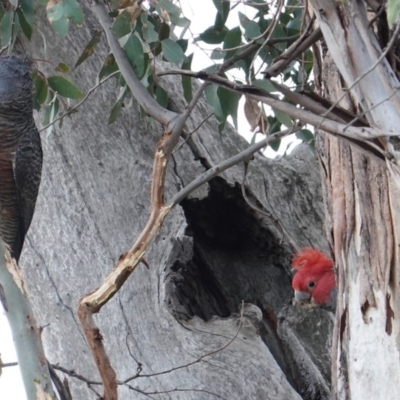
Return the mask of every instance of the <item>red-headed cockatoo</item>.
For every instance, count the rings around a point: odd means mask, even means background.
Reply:
[[[292,286],[295,292],[295,298],[298,303],[303,304],[307,302],[311,302],[326,309],[334,310],[336,306],[336,284],[333,266],[333,261],[320,251],[309,248],[305,248],[293,257],[292,265],[296,272],[292,282]]]

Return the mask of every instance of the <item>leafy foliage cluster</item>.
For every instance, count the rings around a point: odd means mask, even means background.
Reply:
[[[251,19],[239,11],[239,25],[229,29],[226,24],[234,3],[222,0],[213,0],[215,8],[215,22],[194,39],[197,45],[204,43],[215,47],[210,53],[211,64],[207,70],[229,79],[227,72],[231,70],[241,70],[246,82],[272,92],[277,91],[259,73],[283,55],[285,50],[298,38],[305,27],[303,8],[297,0],[287,0],[283,8],[272,8],[262,0],[254,0],[246,6],[255,10],[255,17]],[[139,0],[110,0],[109,5],[109,14],[113,19],[113,30],[138,78],[160,105],[167,107],[169,96],[159,83],[152,58],[158,56],[184,70],[191,70],[194,53],[188,54],[189,41],[183,37],[190,28],[190,21],[183,14],[178,1],[176,5],[168,0],[152,0],[146,3]],[[2,47],[10,51],[20,31],[30,40],[34,26],[35,7],[45,6],[48,19],[55,32],[61,36],[67,35],[71,23],[81,26],[84,22],[84,14],[78,0],[37,0],[36,4],[29,0],[11,0],[0,8]],[[84,98],[84,94],[68,77],[71,68],[77,68],[96,51],[97,46],[103,38],[103,31],[97,31],[83,49],[81,55],[73,66],[62,62],[55,67],[55,75],[47,76],[37,68],[33,73],[35,93],[34,103],[36,111],[45,108],[43,125],[51,128],[55,120],[63,121],[62,117],[77,111],[66,99],[78,100]],[[228,118],[231,117],[236,127],[240,95],[211,84],[205,91],[206,98],[219,122],[221,132]],[[276,110],[266,111],[254,102],[246,101],[245,113],[253,130],[266,134],[271,134],[280,130],[282,126],[293,126],[291,118]],[[117,98],[109,117],[109,124],[117,119],[122,108],[132,104],[130,91],[121,75],[114,57],[111,52],[105,58],[98,72],[96,86],[113,75],[117,83]],[[307,50],[300,58],[293,61],[281,72],[281,81],[299,89],[305,89],[309,84],[313,63],[313,51]],[[183,93],[188,103],[192,98],[191,77],[182,76]],[[296,134],[305,141],[312,141],[313,135],[306,128]],[[183,31],[178,39],[175,35],[175,26]],[[274,144],[276,150],[279,146],[279,141]],[[222,64],[229,67],[220,70]]]

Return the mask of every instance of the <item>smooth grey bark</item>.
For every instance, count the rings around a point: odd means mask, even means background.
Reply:
[[[240,186],[244,166],[234,167],[196,191],[167,217],[164,226],[145,257],[150,269],[140,266],[117,295],[96,317],[113,365],[121,381],[136,373],[139,361],[143,368],[142,374],[152,374],[190,363],[202,356],[226,345],[238,331],[238,312],[242,301],[246,302],[240,333],[230,345],[193,365],[165,374],[138,378],[128,383],[134,388],[149,392],[182,389],[171,393],[160,394],[158,398],[189,399],[213,399],[216,394],[225,399],[324,399],[329,382],[326,360],[329,355],[329,315],[326,311],[304,310],[291,307],[290,260],[292,252],[304,246],[316,246],[328,252],[328,245],[322,234],[323,211],[318,168],[315,158],[306,147],[301,147],[292,156],[271,161],[258,154],[253,158],[248,175],[248,198],[271,217],[253,211],[243,199]],[[48,359],[98,382],[99,377],[76,316],[76,308],[80,298],[99,284],[139,234],[147,219],[153,154],[163,128],[142,118],[136,104],[124,110],[116,123],[108,127],[107,119],[116,96],[114,83],[108,82],[93,94],[80,110],[49,135],[42,131],[44,154],[43,176],[35,216],[20,260],[38,320],[45,327],[42,335]],[[174,154],[167,177],[166,194],[169,198],[207,168],[231,156],[248,145],[228,126],[222,134],[217,133],[217,122],[211,118]],[[73,28],[67,39],[57,38],[44,18],[40,26],[47,39],[47,57],[54,62],[75,62],[85,44],[98,27],[92,15],[87,14],[84,28]],[[107,51],[105,42],[96,53],[74,72],[74,80],[86,91],[94,84],[95,76]],[[169,77],[160,81],[170,94],[172,108],[182,111],[185,105],[179,79]],[[97,396],[77,379],[68,378],[74,399],[93,399]],[[197,127],[211,111],[202,99],[188,123],[188,132]],[[149,398],[121,384],[120,399]],[[42,38],[37,36],[31,47],[32,57],[44,57]],[[311,351],[318,337],[321,351]],[[315,334],[310,342],[307,330]],[[305,314],[308,322],[302,325]]]

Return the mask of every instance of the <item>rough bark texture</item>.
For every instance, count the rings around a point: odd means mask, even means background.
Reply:
[[[343,142],[325,135],[320,142],[320,157],[323,167],[327,212],[326,229],[334,250],[337,272],[338,298],[332,357],[333,361],[332,380],[333,395],[339,399],[354,398],[397,398],[400,390],[399,325],[399,275],[398,243],[399,210],[397,197],[399,192],[398,154],[390,147],[395,160],[381,158],[379,164],[375,157],[363,153]],[[340,4],[333,0],[312,0],[311,3],[322,31],[330,56],[325,59],[325,75],[323,76],[325,95],[333,101],[339,101],[343,96],[342,87],[351,88],[351,98],[347,96],[340,104],[346,108],[363,111],[370,125],[386,132],[397,132],[400,121],[400,101],[398,93],[398,79],[386,59],[368,22],[365,2],[350,1]]]
[[[213,399],[215,393],[226,399],[326,399],[329,386],[329,358],[331,318],[327,312],[320,310],[304,310],[291,306],[290,259],[293,250],[306,246],[316,246],[328,252],[328,246],[323,236],[322,218],[323,212],[318,167],[315,158],[306,147],[301,147],[291,156],[277,160],[269,160],[257,154],[251,165],[248,177],[248,196],[254,204],[271,214],[269,218],[257,213],[247,205],[241,194],[242,166],[233,168],[195,192],[168,216],[162,230],[145,257],[150,269],[139,267],[120,292],[97,316],[104,341],[120,381],[135,374],[139,362],[143,368],[142,374],[152,374],[186,364],[227,344],[239,330],[238,313],[242,300],[246,302],[241,328],[236,339],[227,347],[186,368],[151,377],[140,377],[130,382],[131,387],[149,392],[183,389],[175,392],[161,394],[158,398],[189,399]],[[150,182],[153,154],[162,129],[155,124],[148,124],[140,115],[137,105],[123,111],[121,117],[115,124],[108,126],[107,119],[116,95],[111,81],[99,89],[72,118],[66,119],[61,130],[57,127],[51,135],[42,134],[44,153],[43,177],[34,218],[21,258],[21,262],[40,325],[44,325],[43,338],[49,360],[98,382],[99,378],[76,316],[78,299],[96,287],[111,269],[120,255],[129,248],[145,224],[148,215]],[[170,196],[206,169],[243,149],[247,144],[229,126],[220,136],[216,121],[210,119],[173,156],[167,178],[166,196]],[[72,30],[66,41],[56,37],[44,19],[41,28],[52,40],[47,43],[47,57],[55,62],[76,60],[97,25],[89,13],[84,27]],[[87,90],[92,86],[106,48],[104,42],[98,53],[77,69],[74,76],[80,87]],[[180,80],[165,79],[162,86],[171,94],[173,109],[183,110]],[[70,378],[70,385],[75,399],[94,399],[95,395],[80,381]],[[193,130],[210,113],[206,103],[202,100],[193,113],[187,130]],[[120,399],[147,398],[124,385],[119,389]],[[38,36],[32,47],[32,56],[43,57],[43,43]]]

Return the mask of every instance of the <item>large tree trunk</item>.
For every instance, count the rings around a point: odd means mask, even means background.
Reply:
[[[398,192],[398,165],[395,159],[389,161],[358,150],[341,140],[323,135],[319,148],[326,197],[327,235],[332,241],[338,275],[338,298],[333,351],[333,393],[336,398],[370,399],[395,399],[400,391],[399,316],[399,286],[398,231],[399,221]],[[378,60],[381,50],[367,19],[366,3],[353,1],[344,2],[312,0],[312,4],[329,51],[325,60],[324,87],[326,96],[347,108],[361,108],[371,125],[387,132],[396,132],[400,123],[400,98],[397,92],[399,83],[386,59]],[[352,98],[342,91],[342,86],[351,87]],[[386,143],[387,149],[392,152],[392,147]],[[336,63],[339,74],[332,60]]]
[[[291,306],[290,263],[291,252],[305,246],[315,246],[328,251],[328,245],[322,234],[323,209],[318,168],[315,158],[305,145],[289,157],[271,161],[258,154],[251,163],[247,184],[249,201],[268,214],[257,213],[243,199],[240,186],[243,175],[243,166],[233,168],[195,192],[167,217],[161,232],[145,256],[149,270],[143,265],[137,269],[119,293],[96,317],[114,368],[120,381],[136,374],[140,365],[142,376],[120,386],[120,399],[148,398],[131,390],[150,392],[177,391],[163,394],[160,398],[203,399],[214,398],[218,395],[226,399],[274,399],[327,398],[329,390],[330,315],[324,310],[303,310]],[[113,82],[108,82],[94,93],[75,114],[49,135],[43,132],[44,164],[42,181],[34,219],[21,258],[21,263],[39,323],[45,327],[42,336],[49,360],[94,381],[100,380],[76,314],[79,299],[98,285],[140,233],[147,220],[152,162],[161,127],[142,118],[136,104],[125,110],[115,124],[108,126],[107,119],[115,96]],[[222,135],[217,133],[217,122],[210,118],[174,155],[168,170],[166,196],[170,196],[206,169],[245,148],[247,144],[228,126]],[[54,61],[77,60],[83,46],[98,27],[92,15],[87,14],[85,27],[73,29],[66,41],[55,36],[44,17],[40,28],[53,40],[47,42],[47,57]],[[106,53],[105,45],[73,73],[81,88],[87,90],[96,82],[93,71],[97,71]],[[173,99],[172,107],[181,110],[185,107],[178,79],[166,79],[162,83]],[[90,399],[96,396],[85,383],[75,378],[69,378],[74,399]],[[195,129],[210,112],[205,102],[201,100],[189,122],[188,131]],[[32,45],[32,57],[44,58],[42,37],[36,37]],[[192,365],[163,374],[155,374],[185,365]],[[242,300],[246,304],[240,317]],[[100,386],[90,385],[100,393]]]

